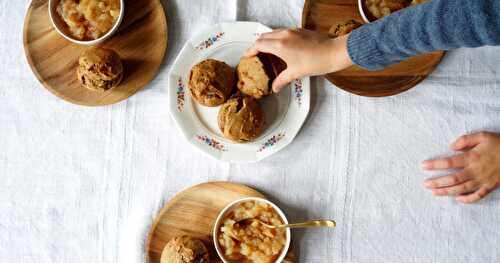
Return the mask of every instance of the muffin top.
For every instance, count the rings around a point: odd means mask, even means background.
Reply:
[[[221,108],[218,115],[218,124],[221,131],[225,137],[237,142],[249,142],[255,139],[261,134],[264,124],[264,114],[259,104],[253,97],[247,96],[237,96],[227,101]]]
[[[271,85],[271,78],[266,71],[265,66],[261,59],[257,55],[252,57],[245,57],[241,59],[237,67],[238,82],[237,85],[238,89],[245,94],[254,97],[255,99],[259,99],[270,94],[271,90],[270,83]]]
[[[123,73],[123,67],[122,62],[119,55],[115,51],[105,48],[93,47],[85,50],[80,56],[79,61],[79,65],[85,69],[87,76],[99,78],[106,80],[111,80]]]
[[[211,107],[221,105],[230,97],[235,81],[235,75],[233,70],[230,66],[223,62],[212,59],[207,59],[195,65],[191,70],[189,77],[189,87],[192,97],[200,104]]]
[[[115,51],[105,48],[94,47],[86,49],[80,56],[79,61],[79,66],[77,71],[79,80],[84,87],[94,90],[106,90],[118,85],[123,76],[123,67],[122,62],[119,56]]]
[[[201,240],[187,236],[179,236],[181,237],[176,237],[169,241],[162,251],[161,258],[161,263],[209,263],[209,253],[207,249]]]

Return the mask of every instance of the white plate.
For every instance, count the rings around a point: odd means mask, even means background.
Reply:
[[[285,89],[279,94],[266,97],[260,101],[265,112],[266,125],[261,136],[251,143],[239,144],[224,138],[218,127],[217,118],[219,107],[206,107],[198,104],[190,96],[188,86],[188,77],[191,67],[208,57],[225,62],[233,67],[237,65],[243,53],[258,37],[261,33],[272,31],[269,27],[253,22],[235,22],[218,24],[193,37],[186,43],[176,59],[169,74],[169,105],[171,114],[177,126],[183,135],[192,145],[206,153],[220,160],[232,162],[256,162],[277,152],[292,142],[306,119],[310,106],[310,82],[309,78],[298,79],[291,83],[291,87]]]

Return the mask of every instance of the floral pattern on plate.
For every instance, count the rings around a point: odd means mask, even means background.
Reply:
[[[302,104],[303,91],[302,80],[298,79],[296,79],[293,83],[293,88],[295,96],[295,100],[296,100],[299,106],[299,108]]]
[[[261,152],[266,149],[273,146],[277,143],[282,139],[285,137],[285,133],[279,133],[275,135],[274,135],[263,144],[262,145],[257,151],[257,152]]]
[[[200,141],[217,150],[222,151],[227,151],[227,150],[223,144],[216,140],[205,135],[197,135],[196,138]]]
[[[225,32],[219,32],[212,36],[208,38],[208,39],[202,42],[195,47],[196,50],[202,50],[210,48],[213,44],[217,42],[223,38],[225,34]]]
[[[179,77],[177,84],[177,107],[180,112],[182,112],[184,107],[185,101],[185,90],[184,85],[182,79],[182,77]]]

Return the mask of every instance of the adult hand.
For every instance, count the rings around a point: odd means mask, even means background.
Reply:
[[[500,134],[485,132],[481,132],[463,136],[451,145],[451,149],[455,151],[462,151],[462,153],[448,158],[426,161],[423,164],[423,168],[429,170],[454,169],[458,169],[458,171],[449,175],[429,179],[424,182],[425,187],[431,189],[434,195],[442,196],[447,195],[455,196],[456,200],[463,203],[473,203],[485,197],[486,195],[500,186]]]
[[[295,79],[307,76],[320,75],[341,70],[352,65],[347,49],[347,35],[334,39],[329,38],[325,35],[320,34],[316,32],[303,29],[281,29],[271,32],[262,34],[250,48],[246,52],[244,56],[248,57],[257,55],[260,52],[273,54],[279,57],[286,62],[287,67],[273,82],[272,87],[274,92],[279,92],[282,88]]]

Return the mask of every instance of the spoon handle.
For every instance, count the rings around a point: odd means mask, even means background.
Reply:
[[[332,228],[336,227],[336,222],[332,220],[312,220],[314,221],[309,221],[301,223],[296,223],[284,225],[280,225],[276,227],[278,228],[301,228],[320,227],[327,227]]]

